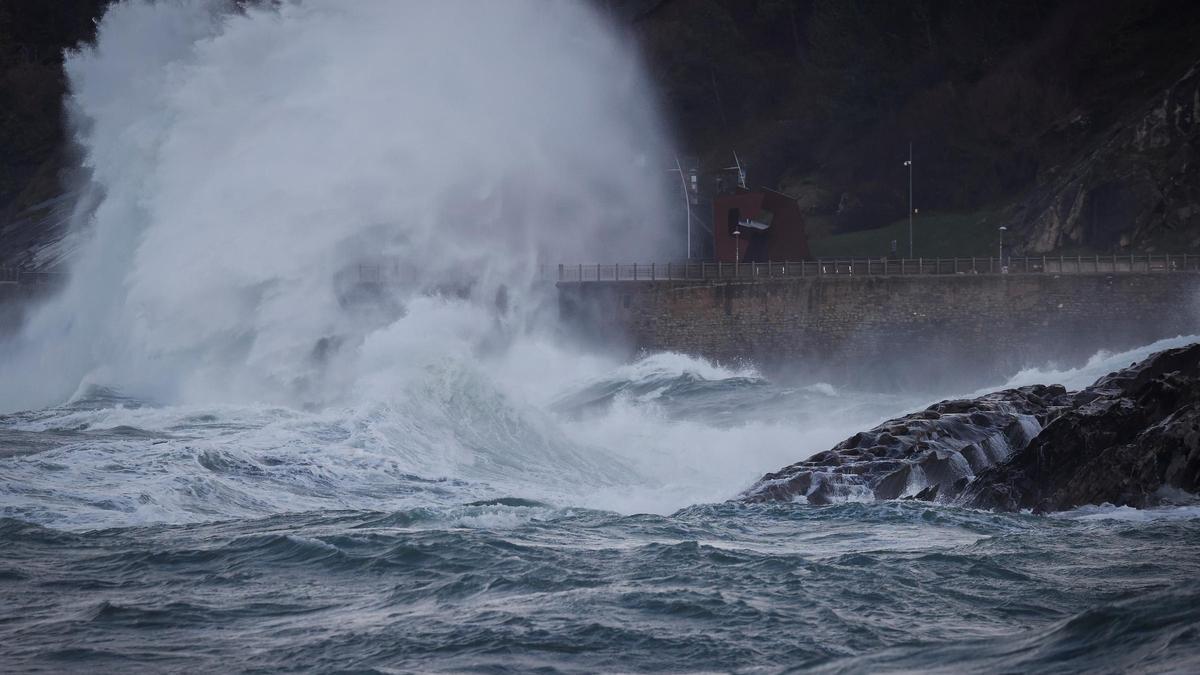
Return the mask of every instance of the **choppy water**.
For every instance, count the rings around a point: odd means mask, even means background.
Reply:
[[[6,668],[236,671],[266,669],[385,671],[474,670],[500,672],[622,670],[815,670],[820,672],[1005,670],[1013,672],[1189,671],[1200,654],[1200,513],[1176,511],[1116,520],[994,515],[910,503],[848,504],[830,507],[709,505],[689,508],[670,516],[622,515],[515,502],[383,512],[330,511],[196,525],[148,526],[65,533],[6,518],[1,523],[0,583],[8,615],[0,626]]]
[[[818,428],[810,448],[782,448],[789,461],[829,445],[823,439],[920,405],[917,397],[840,391],[827,385],[781,386],[752,373],[727,371],[672,355],[658,355],[555,394],[544,417],[478,395],[459,406],[461,389],[414,412],[397,406],[310,412],[268,406],[168,407],[92,388],[61,407],[0,418],[0,662],[4,670],[193,671],[647,671],[851,672],[878,671],[1183,672],[1200,665],[1200,507],[1147,511],[1098,507],[1052,517],[992,514],[913,502],[749,506],[724,502],[780,458],[756,448]],[[1128,354],[1098,357],[1083,370],[1055,372],[1061,381],[1085,380],[1166,343]],[[695,447],[654,459],[642,455],[667,451],[643,427],[668,440],[689,438]],[[448,406],[455,415],[410,417]],[[600,444],[617,427],[630,433]],[[452,424],[470,405],[477,413]]]

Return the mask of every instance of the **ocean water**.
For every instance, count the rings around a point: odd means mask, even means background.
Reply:
[[[451,467],[442,446],[422,446],[416,434],[395,436],[402,412],[376,410],[306,412],[285,407],[163,407],[93,387],[63,406],[1,417],[0,547],[0,659],[6,670],[193,671],[499,672],[690,671],[795,672],[968,671],[1047,672],[1188,672],[1200,661],[1200,506],[1146,510],[1095,506],[1050,517],[988,513],[919,502],[745,505],[730,500],[772,461],[733,441],[727,457],[718,450],[736,432],[760,441],[775,424],[798,434],[821,418],[831,434],[919,406],[917,398],[842,391],[828,385],[780,386],[749,370],[731,371],[676,355],[656,355],[557,393],[545,413],[565,444],[509,463],[481,455]],[[633,433],[584,453],[584,440],[651,423],[666,439],[712,433],[719,441],[683,449],[671,463],[639,461],[640,453],[663,452]],[[455,433],[512,456],[528,438],[505,413],[466,421]],[[1074,375],[1084,379],[1187,337],[1127,353],[1099,356]],[[726,413],[755,403],[757,419],[732,422]],[[823,447],[803,444],[789,449],[792,461]],[[688,504],[683,494],[724,496]]]
[[[97,41],[66,55],[73,131],[89,173],[62,256],[70,263],[70,283],[0,348],[0,672],[274,672],[915,671],[1197,671],[1199,514],[1193,506],[1147,512],[1098,507],[1053,517],[990,514],[914,502],[746,505],[731,501],[763,474],[828,448],[859,430],[962,392],[853,390],[670,353],[628,356],[574,343],[549,289],[532,282],[539,264],[679,259],[687,254],[670,135],[628,34],[584,2],[329,0],[241,4],[220,0],[120,0],[100,20]],[[1196,341],[1186,336],[1066,368],[1040,362],[1031,347],[1030,368],[992,387],[1056,381],[1075,388],[1160,348]],[[382,287],[359,284],[364,267],[385,278]]]

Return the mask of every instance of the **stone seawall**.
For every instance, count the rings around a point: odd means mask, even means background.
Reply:
[[[1029,366],[1077,366],[1099,350],[1122,350],[1178,335],[1200,333],[1200,272],[1163,272],[1159,273],[900,276],[834,276],[743,281],[669,281],[560,283],[560,312],[586,336],[629,350],[669,350],[699,355],[724,363],[751,361],[767,369],[796,371],[840,382],[869,381],[936,388],[956,385],[985,384]]]

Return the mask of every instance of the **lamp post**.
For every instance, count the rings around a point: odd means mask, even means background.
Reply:
[[[740,263],[740,229],[736,229],[733,233],[735,237],[735,266]]]
[[[903,163],[908,168],[909,178],[909,191],[908,208],[909,230],[909,259],[913,257],[913,172],[912,145],[910,141],[909,146],[909,159]]]
[[[1005,268],[1003,254],[1004,234],[1007,229],[1005,226],[1001,226],[997,229],[999,229],[1000,237],[999,250],[1000,266],[1002,272]]]

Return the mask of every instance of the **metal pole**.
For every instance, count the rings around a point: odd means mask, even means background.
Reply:
[[[1000,233],[999,256],[999,265],[1001,269],[1002,273],[1004,269],[1003,244],[1003,240],[1004,234],[1007,228],[1005,226],[1001,226],[998,228]]]
[[[688,193],[688,187],[685,173],[682,170],[681,162],[676,154],[675,159],[677,165],[677,169],[680,175],[687,217],[687,259],[690,260],[692,251],[691,242],[691,234],[690,197]]]
[[[913,238],[913,172],[912,145],[910,141],[909,146],[909,156],[908,160],[905,164],[909,170],[909,191],[908,208],[909,230],[909,242],[910,246],[909,255],[910,259],[914,257]]]

